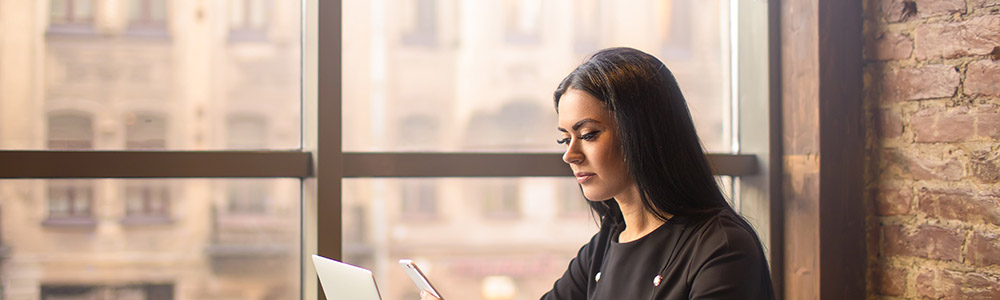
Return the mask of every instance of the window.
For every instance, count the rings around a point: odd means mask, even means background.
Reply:
[[[170,189],[168,183],[161,180],[124,180],[125,216],[124,221],[130,224],[153,223],[164,223],[169,221],[170,215]],[[144,113],[130,113],[125,116],[126,136],[126,143],[125,148],[129,150],[159,150],[166,149],[166,131],[167,125],[164,117],[158,114]]]
[[[438,42],[437,31],[438,16],[437,9],[436,0],[406,0],[401,2],[404,8],[401,15],[400,21],[402,24],[402,41],[404,45],[427,46],[436,46]]]
[[[436,1],[436,32],[450,47],[418,48],[394,42],[395,37],[382,32],[412,32],[413,19],[398,20],[392,16],[413,16],[410,4],[381,6],[365,1],[343,1],[343,24],[372,24],[368,26],[344,26],[341,37],[341,88],[328,90],[329,95],[342,95],[339,125],[344,175],[341,207],[345,225],[317,226],[341,229],[343,256],[348,262],[375,269],[394,262],[393,258],[412,256],[451,298],[473,299],[490,296],[513,299],[539,297],[565,269],[565,264],[597,229],[587,202],[559,156],[562,148],[554,142],[556,136],[552,92],[561,79],[595,49],[628,45],[652,53],[665,62],[677,76],[707,151],[717,153],[709,159],[717,167],[722,189],[729,193],[738,209],[768,198],[744,197],[735,179],[754,176],[753,171],[735,165],[756,165],[753,156],[738,155],[740,142],[735,124],[740,122],[731,51],[729,1],[659,0],[627,5],[606,1],[555,1],[507,0],[496,2],[464,2],[454,11],[450,1]],[[394,299],[415,295],[404,276],[375,272],[385,298]],[[405,219],[402,215],[421,206],[421,199],[432,199],[436,210],[434,219]],[[434,183],[434,194],[421,188],[426,181]],[[563,9],[568,13],[548,13],[549,9]],[[356,225],[361,218],[367,226]]]
[[[129,30],[133,33],[153,33],[166,34],[167,10],[167,0],[129,0],[129,7],[128,24]]]
[[[596,227],[589,216],[560,215],[566,186],[573,185],[550,132],[555,119],[551,101],[552,86],[588,53],[573,48],[572,19],[550,20],[541,1],[463,2],[460,8],[452,1],[414,1],[412,7],[433,7],[433,31],[441,47],[412,47],[396,42],[405,28],[427,28],[419,22],[397,23],[405,6],[378,6],[368,1],[224,1],[214,5],[191,5],[186,1],[174,1],[165,17],[178,40],[205,39],[207,43],[185,44],[184,51],[160,51],[134,43],[46,39],[30,35],[9,44],[44,50],[42,59],[34,59],[38,52],[4,50],[3,74],[34,74],[38,76],[1,76],[4,112],[16,107],[20,115],[0,115],[0,172],[4,223],[28,224],[48,209],[49,187],[75,177],[91,186],[91,221],[112,234],[104,238],[130,251],[168,259],[178,252],[200,254],[198,270],[176,274],[205,274],[204,278],[177,277],[185,283],[166,283],[151,277],[123,278],[113,270],[101,269],[90,279],[102,282],[101,288],[85,282],[49,284],[39,279],[0,283],[11,298],[38,298],[43,287],[86,287],[103,291],[117,287],[178,284],[192,288],[174,289],[175,298],[298,298],[315,299],[318,287],[302,254],[318,253],[372,268],[394,264],[388,257],[413,256],[454,298],[477,298],[488,288],[492,295],[532,298],[545,289]],[[730,111],[726,36],[713,35],[723,30],[726,1],[717,1],[704,10],[709,17],[690,26],[705,26],[706,34],[692,34],[691,47],[696,58],[671,60],[663,55],[664,37],[652,19],[647,26],[620,26],[622,17],[657,11],[653,6],[604,5],[590,10],[601,16],[595,48],[629,44],[660,55],[679,75],[706,145],[712,152],[733,153]],[[15,248],[41,245],[19,238],[25,236],[73,245],[80,257],[69,257],[19,274],[50,274],[77,271],[86,255],[117,253],[72,229],[6,226],[5,244]],[[177,218],[165,226],[137,226],[122,230],[128,184],[110,178],[137,178],[171,180],[164,212]],[[403,181],[412,179],[432,181],[436,222],[400,222]],[[161,129],[122,127],[122,115],[142,112],[162,119],[165,150],[128,149],[129,137],[141,144]],[[498,207],[515,207],[519,217],[500,221],[483,217],[484,193],[466,192],[475,185],[496,192]],[[721,175],[745,176],[754,172],[745,155],[712,155]],[[265,88],[245,82],[278,82],[270,79],[244,80],[248,64],[256,74],[293,74],[282,88]],[[130,8],[123,0],[118,10],[102,7],[110,1],[94,1],[94,10],[126,22]],[[375,270],[382,286],[410,287],[404,274]],[[5,18],[16,30],[46,31],[28,18]],[[51,131],[52,123],[90,124],[65,137]],[[507,32],[528,33],[531,48],[507,40]],[[161,274],[126,260],[122,263],[134,275]],[[50,110],[83,118],[76,121],[43,120]],[[157,211],[157,206],[136,200],[131,211]],[[495,236],[517,236],[517,241],[498,248]],[[383,296],[393,300],[415,291],[387,290]],[[24,249],[24,253],[65,255],[52,249]],[[122,76],[121,70],[146,71],[147,76]],[[170,260],[161,268],[191,265]],[[4,265],[4,272],[17,272],[21,265]],[[62,292],[51,290],[58,297],[86,292]],[[71,80],[80,73],[87,80]],[[139,63],[119,68],[121,62]]]
[[[50,4],[50,23],[53,25],[78,25],[93,23],[93,0],[52,0]]]
[[[230,214],[238,215],[241,214],[267,214],[269,198],[268,191],[264,182],[258,182],[252,179],[242,179],[229,183],[227,189],[227,207],[226,211]]]
[[[170,202],[170,189],[167,182],[154,180],[127,180],[125,183],[125,222],[134,223],[158,223],[169,222],[171,213]]]
[[[269,9],[267,0],[235,0],[231,1],[227,1],[229,8],[229,30],[230,40],[262,40],[266,37],[266,32],[269,20],[268,15]]]
[[[302,150],[301,46],[303,1],[244,1],[241,22],[229,23],[230,1],[170,0],[50,0],[4,2],[0,13],[3,52],[0,56],[0,193],[2,223],[24,225],[0,227],[2,276],[16,273],[19,280],[0,280],[3,299],[301,299],[303,263],[302,206],[304,182],[310,178],[310,150]],[[265,29],[269,38],[234,46],[227,34],[232,27]],[[164,31],[171,29],[170,39],[140,39],[133,35]],[[92,34],[87,36],[58,35],[66,32]]]
[[[126,134],[126,143],[125,148],[131,150],[139,150],[166,149],[167,124],[165,118],[158,114],[128,113],[125,118]]]
[[[538,0],[504,0],[504,7],[505,18],[504,29],[504,37],[506,42],[514,44],[534,44],[541,41],[542,17],[542,1]]]
[[[266,121],[263,117],[254,115],[234,115],[227,118],[227,124],[226,147],[230,149],[251,150],[266,149],[267,141],[268,126]]]
[[[268,182],[251,179],[240,179],[227,182],[226,190],[227,196],[226,212],[235,215],[247,214],[252,215],[262,215],[267,213],[271,190]],[[267,132],[269,127],[263,117],[254,115],[232,115],[227,120],[227,148],[251,150],[265,149],[267,145]]]
[[[47,190],[48,204],[48,216],[44,224],[51,225],[93,225],[94,186],[89,181],[73,180],[57,180],[49,182]],[[91,117],[82,113],[67,112],[50,113],[48,117],[48,133],[47,143],[49,149],[72,150],[85,150],[92,149],[94,145],[93,123]]]
[[[470,199],[479,198],[483,199],[482,206],[484,216],[496,219],[510,219],[519,217],[521,212],[520,197],[520,191],[517,182],[508,181],[498,182],[488,182],[469,191]]]
[[[45,222],[50,225],[93,225],[93,213],[94,193],[93,186],[88,181],[70,180],[51,181],[48,186],[48,218]]]
[[[174,299],[174,288],[172,284],[146,284],[142,285],[120,286],[106,286],[84,285],[77,286],[63,285],[43,285],[41,289],[41,299],[46,300],[76,300],[99,299],[136,299],[159,300],[169,300]]]
[[[434,218],[437,212],[437,190],[433,181],[418,179],[413,179],[409,180],[404,180],[401,184],[401,200],[400,210],[403,218],[421,219]]]
[[[51,113],[48,118],[48,137],[47,141],[48,149],[71,150],[85,150],[94,148],[94,127],[93,122],[90,116],[80,113]]]

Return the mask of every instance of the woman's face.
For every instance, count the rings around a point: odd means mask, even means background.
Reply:
[[[623,193],[635,186],[633,179],[627,174],[623,155],[617,133],[617,125],[610,111],[603,106],[598,99],[586,92],[569,88],[561,97],[558,106],[558,129],[562,135],[559,142],[567,147],[562,159],[570,165],[577,180],[581,184],[585,197],[592,201],[604,201]]]

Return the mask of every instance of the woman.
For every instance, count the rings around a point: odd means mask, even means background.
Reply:
[[[708,165],[686,104],[676,80],[664,64],[653,56],[631,48],[612,48],[600,51],[568,75],[555,90],[554,97],[562,137],[557,141],[567,147],[562,159],[570,166],[593,210],[600,217],[601,229],[578,253],[564,274],[541,299],[774,299],[766,260],[758,238],[749,224],[732,210],[721,193]]]

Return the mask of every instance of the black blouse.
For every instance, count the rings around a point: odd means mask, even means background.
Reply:
[[[645,236],[627,243],[618,243],[618,237],[624,225],[605,222],[590,242],[582,247],[562,277],[556,281],[552,290],[542,296],[542,300],[569,299],[774,299],[770,277],[762,249],[752,232],[746,229],[732,210],[724,210],[715,215],[696,219],[676,216]]]

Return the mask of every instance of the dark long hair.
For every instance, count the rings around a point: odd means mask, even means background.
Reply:
[[[685,100],[673,75],[660,60],[644,52],[630,48],[609,48],[597,52],[563,79],[554,93],[554,100],[557,111],[560,98],[569,89],[584,91],[600,100],[605,107],[613,113],[628,174],[635,180],[644,207],[662,220],[668,220],[661,212],[675,215],[696,217],[732,209],[721,192],[708,164]],[[591,201],[590,206],[602,221],[623,222],[620,209],[616,201],[612,199],[605,201]]]

